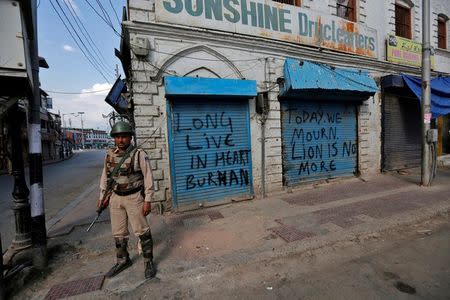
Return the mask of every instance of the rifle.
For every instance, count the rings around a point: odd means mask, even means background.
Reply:
[[[134,146],[130,145],[124,154],[124,155],[108,177],[107,181],[107,185],[101,201],[100,203],[100,207],[98,207],[96,211],[97,215],[90,225],[87,229],[86,231],[89,232],[92,227],[99,218],[102,212],[108,207],[113,188],[115,181],[113,178],[116,175],[124,161],[125,161],[136,148]]]

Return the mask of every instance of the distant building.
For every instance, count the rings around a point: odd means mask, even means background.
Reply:
[[[100,149],[107,148],[109,144],[110,145],[112,144],[112,140],[110,136],[107,132],[103,130],[89,129],[85,129],[84,133],[85,135],[85,148]]]
[[[113,141],[108,132],[103,130],[94,129],[88,128],[83,129],[79,128],[64,128],[65,136],[69,144],[75,149],[83,149],[83,135],[84,137],[84,148],[89,149],[103,149],[113,145]]]
[[[62,145],[61,118],[59,114],[51,113],[47,110],[51,107],[51,99],[45,91],[41,89],[41,105],[40,109],[41,125],[42,160],[44,161],[60,159],[62,158]],[[9,153],[8,138],[8,129],[5,122],[2,118],[0,121],[0,171],[6,171],[8,168],[8,157]],[[28,123],[26,118],[23,119],[21,132],[22,146],[24,151],[23,156],[26,165],[28,161]],[[30,114],[29,107],[29,100],[25,98],[18,101],[19,110],[24,114],[28,116]]]

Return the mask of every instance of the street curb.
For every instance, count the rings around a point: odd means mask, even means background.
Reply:
[[[65,161],[69,160],[75,156],[76,154],[77,153],[73,153],[73,154],[64,159],[55,160],[51,160],[43,161],[43,166],[46,165],[50,165]]]
[[[42,163],[43,166],[50,165],[58,163],[69,160],[74,157],[77,153],[73,153],[73,154],[65,159],[56,160],[46,161],[43,160]],[[4,170],[0,170],[0,176],[5,175],[9,175],[9,172]],[[26,168],[29,166],[27,165],[23,166]]]
[[[50,232],[51,228],[65,217],[72,210],[80,203],[85,199],[88,194],[93,192],[97,187],[98,185],[97,183],[93,183],[93,184],[83,191],[76,199],[72,201],[62,209],[52,218],[46,222],[47,233]]]
[[[86,227],[90,225],[91,221],[88,220],[88,218],[86,218],[77,224],[70,225],[66,227],[61,228],[60,230],[54,231],[48,231],[47,236],[50,239],[58,238],[64,236],[66,236],[72,233],[76,228],[81,227]],[[109,217],[104,219],[98,220],[94,223],[96,224],[102,224],[110,222],[110,218]]]

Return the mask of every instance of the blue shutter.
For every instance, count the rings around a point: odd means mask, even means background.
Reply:
[[[214,98],[197,100],[193,99],[179,98],[181,99],[171,99],[170,139],[171,166],[174,207],[225,200],[248,198],[253,195],[251,167],[251,155],[248,100]]]
[[[285,185],[291,186],[302,182],[351,175],[355,173],[357,165],[357,141],[356,108],[355,104],[343,102],[334,103],[317,101],[311,102],[296,102],[292,100],[282,101],[282,127],[283,149],[283,172]]]

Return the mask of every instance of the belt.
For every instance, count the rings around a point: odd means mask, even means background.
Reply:
[[[130,190],[122,191],[114,191],[114,193],[120,196],[127,196],[141,191],[142,189],[142,187],[138,187]]]

